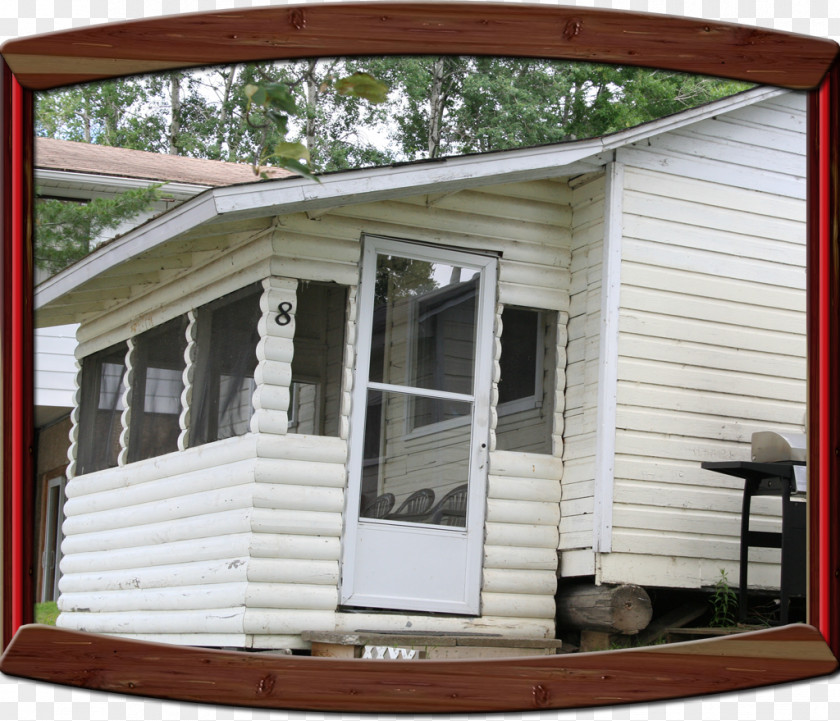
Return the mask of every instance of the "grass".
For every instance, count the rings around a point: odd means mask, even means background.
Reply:
[[[37,603],[35,605],[35,623],[55,626],[59,612],[56,601],[49,601],[51,602]]]

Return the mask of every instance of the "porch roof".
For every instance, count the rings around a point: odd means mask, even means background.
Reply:
[[[303,211],[315,213],[337,207],[426,194],[439,195],[482,186],[579,175],[599,169],[612,159],[617,149],[790,91],[767,87],[758,88],[607,136],[538,147],[452,157],[321,175],[318,183],[297,176],[212,188],[106,244],[38,286],[34,293],[35,326],[40,327],[77,322],[85,315],[102,313],[119,304],[125,295],[96,292],[95,284],[120,290],[129,276],[138,274],[146,285],[156,282],[154,276],[174,267],[163,263],[155,270],[155,259],[178,257],[177,267],[189,273],[191,253],[208,250],[199,242],[203,234],[211,238],[232,224]],[[124,283],[101,283],[110,275]]]

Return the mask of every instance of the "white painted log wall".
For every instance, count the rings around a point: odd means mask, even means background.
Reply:
[[[254,281],[265,279],[251,434],[188,449],[189,413],[182,414],[181,451],[75,478],[69,483],[60,626],[177,643],[268,648],[304,647],[298,635],[303,630],[338,630],[363,623],[374,628],[495,632],[548,638],[553,635],[558,508],[562,462],[551,455],[492,452],[482,618],[407,615],[345,614],[336,611],[356,316],[356,288],[361,234],[365,232],[501,253],[499,302],[558,311],[558,363],[554,372],[563,385],[571,235],[568,227],[570,192],[565,182],[538,181],[432,199],[423,198],[338,209],[312,220],[301,213],[218,236],[217,252],[173,254],[173,263],[200,263],[194,274],[157,287],[131,286],[128,300],[82,325],[78,358],[113,344]],[[279,326],[272,317],[280,301],[294,298],[294,277],[349,285],[338,438],[287,434],[286,416],[294,324]],[[562,397],[555,397],[554,454],[562,451]],[[190,398],[191,369],[188,364],[183,399]]]
[[[484,570],[481,600],[482,616],[492,616],[540,619],[549,623],[553,633],[554,597],[556,583],[558,531],[563,463],[559,456],[496,450],[490,454],[484,560]]]
[[[700,469],[701,461],[748,460],[751,434],[758,429],[802,432],[805,409],[805,95],[790,94],[698,124],[618,153],[626,168],[618,380],[618,397],[612,553],[601,556],[600,581],[700,588],[713,585],[723,567],[737,583],[742,481]],[[750,586],[779,588],[778,550],[751,550]],[[753,529],[779,530],[778,499],[755,499]]]

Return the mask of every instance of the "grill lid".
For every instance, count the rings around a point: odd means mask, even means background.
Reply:
[[[752,434],[751,456],[754,462],[770,462],[791,461],[805,463],[807,459],[806,440],[806,434],[782,433],[774,431],[760,431]]]

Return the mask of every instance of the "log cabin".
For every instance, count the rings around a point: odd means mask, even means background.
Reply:
[[[336,632],[483,634],[530,639],[555,639],[558,582],[708,590],[724,571],[737,578],[742,482],[701,469],[702,461],[749,459],[750,436],[759,429],[801,433],[805,405],[805,95],[762,87],[608,136],[545,146],[325,174],[316,182],[298,176],[210,188],[105,244],[35,289],[36,325],[78,324],[74,407],[70,418],[59,627],[179,644],[262,650],[308,650],[313,634]],[[778,551],[752,551],[750,583],[755,589],[779,588]],[[765,530],[779,527],[775,498],[754,508]]]

